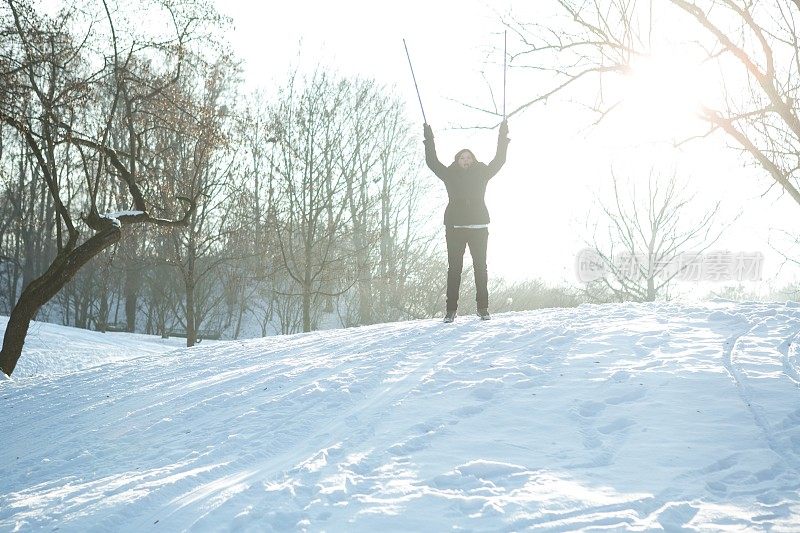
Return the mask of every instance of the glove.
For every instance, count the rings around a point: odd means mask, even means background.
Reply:
[[[499,129],[499,135],[502,137],[507,137],[508,135],[508,125],[507,120],[504,119],[501,123]]]
[[[424,127],[424,138],[425,140],[429,140],[433,139],[433,134],[431,126],[425,122]]]

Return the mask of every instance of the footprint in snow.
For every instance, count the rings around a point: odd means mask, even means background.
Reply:
[[[727,470],[733,467],[739,463],[738,459],[735,455],[731,455],[717,461],[706,467],[700,471],[704,474],[709,474],[722,471]]]
[[[606,380],[611,381],[619,383],[629,380],[632,376],[631,372],[624,370],[620,370],[611,374]]]
[[[581,417],[588,418],[596,416],[600,413],[606,408],[606,404],[598,402],[591,401],[587,401],[582,404],[578,409],[578,413]]]
[[[532,388],[536,386],[537,382],[531,379],[521,379],[513,384],[513,387],[517,389],[523,389]]]
[[[469,406],[465,406],[457,409],[450,413],[460,418],[465,417],[473,416],[479,414],[485,410],[485,406],[481,405],[473,405]]]
[[[550,346],[562,346],[572,341],[572,337],[568,336],[556,336],[551,338],[546,342]]]
[[[728,491],[727,487],[724,483],[717,481],[713,481],[706,483],[707,490],[713,494],[722,496],[727,495]]]
[[[583,438],[583,445],[585,449],[592,450],[597,449],[602,447],[603,443],[598,436],[595,431],[590,431],[581,429],[579,431]]]
[[[755,473],[755,477],[758,482],[771,481],[776,479],[786,472],[783,468],[777,463],[768,468]]]
[[[619,405],[629,403],[633,403],[640,400],[646,396],[646,390],[643,388],[639,388],[635,390],[620,396],[613,397],[605,399],[605,403],[609,405]]]
[[[480,383],[473,389],[471,394],[478,399],[483,401],[487,401],[492,399],[498,390],[502,387],[502,383],[498,380],[487,380]]]
[[[598,427],[597,430],[601,433],[606,434],[606,435],[623,431],[628,428],[634,425],[636,423],[632,420],[627,418],[619,418],[614,421],[608,424]]]
[[[677,504],[671,504],[658,514],[658,523],[667,531],[692,531],[695,529],[684,529],[684,525],[688,524],[697,514],[699,509],[688,503],[681,503]]]
[[[476,460],[457,467],[452,471],[435,477],[431,483],[436,487],[442,489],[449,489],[472,490],[481,489],[488,486],[497,489],[513,490],[522,487],[529,481],[531,474],[526,468],[518,465],[487,460]]]
[[[658,348],[669,342],[669,333],[663,332],[664,333],[653,335],[643,335],[636,343],[635,348],[638,355],[645,355],[651,352],[654,348]]]
[[[718,310],[711,313],[707,315],[707,320],[715,322],[719,322],[731,320],[739,320],[739,317],[734,314],[727,311]]]
[[[410,454],[427,448],[439,428],[435,428],[431,427],[430,429],[423,429],[424,433],[410,438],[402,442],[394,444],[388,450],[392,455],[399,456],[405,456]]]
[[[546,372],[540,366],[534,365],[525,365],[520,367],[516,370],[529,378],[532,378],[541,376]],[[539,356],[533,356],[536,357],[541,357]]]

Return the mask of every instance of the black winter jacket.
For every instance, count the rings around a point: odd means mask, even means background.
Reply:
[[[484,198],[486,187],[490,179],[499,171],[506,161],[507,149],[509,139],[502,132],[498,137],[498,143],[495,157],[488,165],[477,161],[466,169],[461,168],[456,160],[447,167],[438,160],[433,135],[429,132],[424,142],[425,146],[426,162],[435,175],[443,181],[447,189],[449,200],[444,216],[444,224],[449,227],[463,225],[471,225],[488,224],[490,219]]]

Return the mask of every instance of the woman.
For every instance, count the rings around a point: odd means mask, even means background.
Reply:
[[[452,323],[456,316],[464,254],[467,244],[472,257],[476,288],[477,315],[484,320],[490,319],[488,308],[488,294],[487,251],[489,215],[484,199],[487,183],[505,163],[508,143],[508,126],[505,120],[500,125],[496,155],[488,165],[477,161],[473,153],[467,149],[459,151],[450,165],[446,166],[438,160],[432,131],[428,124],[424,124],[424,140],[427,166],[445,183],[449,200],[444,217],[448,257],[447,296],[445,322]]]

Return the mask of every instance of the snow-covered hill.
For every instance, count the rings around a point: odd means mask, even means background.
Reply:
[[[800,308],[797,304],[613,305],[498,315],[490,323],[464,316],[451,326],[430,320],[212,345],[136,357],[45,379],[29,377],[0,381],[0,407],[5,416],[0,439],[0,530],[123,531],[235,530],[282,531],[603,530],[800,530],[800,366],[795,339],[800,342]]]
[[[130,358],[145,354],[160,354],[185,345],[186,339],[174,338],[164,339],[154,336],[112,332],[101,334],[91,331],[36,321],[31,324],[25,343],[23,353],[14,372],[14,378],[34,376],[38,379],[60,375],[103,364]],[[0,333],[4,332],[8,321],[8,316],[0,316]]]

